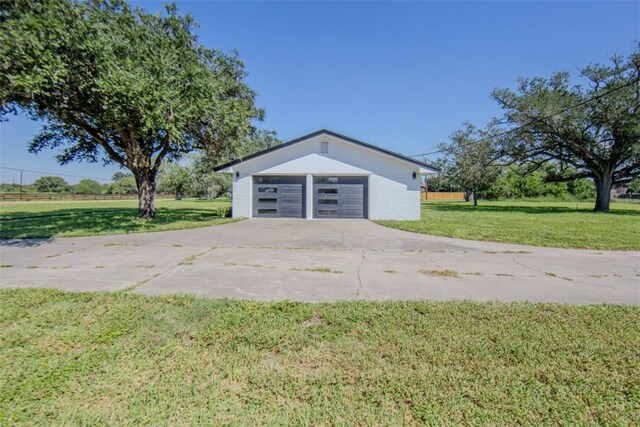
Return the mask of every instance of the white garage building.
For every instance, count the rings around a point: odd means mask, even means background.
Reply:
[[[357,218],[411,220],[420,219],[420,187],[422,175],[438,172],[433,166],[334,132],[324,129],[214,168],[216,172],[233,174],[232,209],[233,217],[342,218]]]

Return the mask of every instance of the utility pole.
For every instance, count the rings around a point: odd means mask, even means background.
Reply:
[[[23,185],[23,171],[21,168],[20,173],[20,192],[19,190],[20,195],[20,199],[22,199]]]

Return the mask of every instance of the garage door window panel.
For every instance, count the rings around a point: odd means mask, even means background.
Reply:
[[[278,200],[277,198],[259,198],[258,201],[259,204],[277,204]]]

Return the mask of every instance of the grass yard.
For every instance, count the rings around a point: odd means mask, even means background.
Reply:
[[[585,306],[522,303],[420,302],[346,302],[329,304],[279,303],[197,299],[190,297],[146,297],[123,293],[71,293],[39,289],[0,290],[0,424],[59,425],[424,425],[480,425],[640,425],[640,356],[640,307],[607,305]]]
[[[137,218],[137,200],[107,201],[63,201],[41,202],[0,202],[0,238],[38,238],[84,236],[174,230],[224,224],[235,220],[217,217],[216,210],[220,207],[231,206],[230,199],[217,199],[212,201],[196,200],[156,200],[156,217],[152,220],[142,220]],[[28,219],[16,220],[24,217],[33,217]]]
[[[481,201],[476,209],[470,202],[428,202],[422,204],[422,219],[418,221],[375,221],[382,225],[412,232],[474,240],[480,240],[540,246],[610,250],[640,250],[640,203],[611,203],[611,213],[605,214],[592,212],[593,202],[529,202],[515,201],[503,202]]]

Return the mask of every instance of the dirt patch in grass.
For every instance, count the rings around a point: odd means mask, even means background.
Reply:
[[[316,315],[306,320],[301,323],[301,327],[304,328],[308,328],[313,326],[317,326],[322,324],[324,320],[321,316]]]

